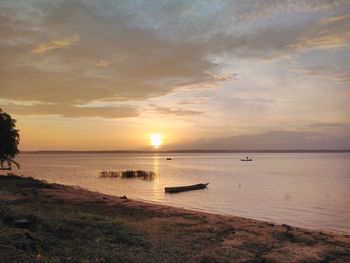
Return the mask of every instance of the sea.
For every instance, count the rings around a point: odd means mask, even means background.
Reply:
[[[110,195],[121,196],[125,195],[129,198],[150,202],[226,215],[230,215],[254,219],[324,231],[330,231],[350,234],[350,153],[326,153],[248,153],[190,153],[22,153],[16,159],[21,165],[21,169],[14,172],[53,183],[76,186]],[[123,171],[128,169],[154,171],[156,174],[152,180],[113,178],[100,178],[100,171]],[[165,192],[163,187],[189,185],[199,183],[209,183],[208,189],[171,194]],[[254,160],[249,162],[240,161],[248,156]]]

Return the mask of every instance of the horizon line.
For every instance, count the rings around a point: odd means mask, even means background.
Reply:
[[[350,152],[350,149],[321,149],[317,150],[309,149],[269,149],[257,150],[259,149],[251,150],[243,150],[221,149],[223,150],[217,149],[182,149],[180,150],[37,150],[21,151],[20,153],[45,154],[63,154],[86,153],[332,153]]]

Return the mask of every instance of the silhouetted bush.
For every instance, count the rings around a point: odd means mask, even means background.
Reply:
[[[16,165],[19,169],[19,164],[12,159],[19,153],[18,145],[19,143],[19,132],[16,128],[16,120],[14,119],[8,114],[4,112],[0,108],[0,166],[3,170],[5,161],[9,166],[5,169],[11,170],[12,163]]]

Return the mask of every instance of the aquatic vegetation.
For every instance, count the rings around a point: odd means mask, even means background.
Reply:
[[[125,179],[130,178],[140,178],[146,180],[150,180],[154,179],[155,175],[156,175],[155,172],[151,171],[139,170],[125,170],[120,172],[118,171],[103,171],[100,173],[100,177],[120,177]]]
[[[100,173],[100,177],[120,177],[120,173],[119,172],[111,171],[103,171],[101,172]]]

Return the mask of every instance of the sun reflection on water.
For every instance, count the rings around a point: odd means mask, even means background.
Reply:
[[[158,154],[154,154],[153,159],[153,170],[155,174],[152,186],[152,190],[153,194],[154,195],[156,200],[161,200],[162,198],[162,193],[163,193],[160,188],[160,183],[159,166],[159,159]]]

